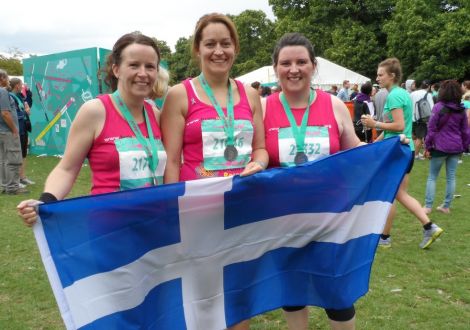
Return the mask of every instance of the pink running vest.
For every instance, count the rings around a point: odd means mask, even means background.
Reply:
[[[92,185],[91,194],[99,194],[120,191],[120,179],[119,156],[114,141],[119,138],[131,137],[135,136],[131,128],[127,122],[116,109],[111,100],[110,95],[106,94],[98,97],[104,105],[106,113],[105,122],[102,131],[95,140],[88,154],[88,158],[92,174]],[[145,102],[145,110],[151,123],[152,130],[156,139],[161,139],[161,132],[151,105]],[[148,133],[145,121],[138,125],[144,137],[148,138]]]
[[[183,82],[188,98],[188,111],[186,117],[183,141],[183,164],[180,171],[180,181],[184,181],[212,177],[230,176],[242,172],[243,168],[225,170],[211,171],[204,169],[203,164],[203,149],[201,127],[202,120],[209,119],[214,119],[218,118],[217,112],[213,106],[202,102],[197,96],[191,83],[191,79],[188,79]],[[235,119],[240,119],[249,120],[253,125],[253,117],[252,113],[243,84],[239,81],[235,81],[240,95],[240,101],[234,107],[234,115]],[[224,113],[226,114],[226,108],[223,108]]]
[[[280,167],[279,154],[278,133],[280,128],[290,127],[290,123],[279,98],[279,92],[269,96],[266,101],[266,109],[264,122],[265,132],[266,148],[269,155],[269,167]],[[337,123],[334,115],[332,106],[331,95],[320,90],[316,90],[316,98],[314,102],[310,107],[310,111],[307,126],[327,126],[329,135],[330,147],[330,155],[340,151],[339,131]],[[300,125],[306,108],[291,108],[297,125]]]

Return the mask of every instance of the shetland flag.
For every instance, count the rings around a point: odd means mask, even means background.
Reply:
[[[336,154],[298,167],[268,170],[249,177],[212,178],[108,194],[71,199],[39,206],[40,221],[35,225],[35,234],[44,264],[67,329],[223,329],[258,314],[284,306],[309,305],[338,309],[347,308],[368,291],[369,276],[378,240],[394,197],[412,157],[409,147],[401,145],[397,137]]]

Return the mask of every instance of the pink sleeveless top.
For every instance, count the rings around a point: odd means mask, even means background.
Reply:
[[[97,96],[104,105],[106,113],[105,123],[101,132],[94,142],[87,156],[88,158],[92,174],[92,185],[91,194],[97,194],[113,192],[120,190],[120,172],[119,163],[120,165],[119,155],[115,145],[114,140],[128,137],[135,137],[134,133],[127,122],[114,107],[109,94]],[[151,105],[145,102],[145,110],[149,118],[155,139],[161,139],[161,132]],[[138,125],[144,137],[148,138],[148,133],[145,121]]]
[[[279,154],[279,138],[278,134],[280,128],[290,127],[290,123],[279,97],[279,92],[269,96],[266,101],[266,109],[264,123],[266,148],[269,155],[269,167],[280,167]],[[330,147],[330,154],[334,154],[340,150],[339,129],[334,115],[332,106],[331,95],[321,90],[316,90],[316,98],[314,102],[310,107],[310,111],[307,123],[308,126],[324,126],[328,127]],[[297,125],[300,125],[303,116],[305,112],[305,108],[291,108]]]
[[[220,170],[206,170],[203,165],[203,147],[201,125],[202,121],[208,119],[217,119],[218,115],[214,107],[201,101],[196,94],[190,79],[183,81],[188,99],[188,111],[186,116],[183,143],[183,164],[180,171],[180,181],[184,181],[212,177],[230,176],[242,172],[243,168]],[[239,81],[235,81],[240,95],[240,101],[234,107],[234,115],[235,119],[249,120],[253,124],[253,116],[243,84]],[[224,113],[226,114],[227,109],[223,108]]]

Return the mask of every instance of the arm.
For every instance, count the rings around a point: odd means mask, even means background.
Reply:
[[[401,132],[404,130],[405,126],[403,112],[403,108],[395,108],[397,109],[392,109],[391,114],[392,114],[393,122],[379,122],[375,120],[370,116],[361,118],[363,125],[369,128],[377,128],[385,131]]]
[[[265,137],[263,119],[263,115],[261,105],[260,98],[256,90],[250,87],[251,88],[246,88],[249,103],[251,108],[253,112],[253,124],[254,134],[252,144],[252,161],[246,165],[245,169],[240,173],[240,176],[245,176],[253,174],[265,169],[267,166],[269,159],[268,154],[265,148]]]
[[[183,139],[185,124],[185,119],[188,109],[186,90],[182,84],[178,84],[170,89],[166,97],[163,107],[160,119],[164,146],[167,154],[167,162],[164,175],[164,184],[178,182],[180,173],[182,148],[183,144]]]
[[[44,191],[51,194],[59,200],[63,199],[70,191],[95,138],[97,137],[103,126],[105,118],[105,112],[102,103],[98,100],[92,100],[87,102],[81,107],[72,123],[67,141],[65,152],[63,157],[58,164],[49,175],[46,181]],[[36,210],[34,206],[38,204],[36,200],[27,200],[21,202],[17,207],[18,213],[23,219],[26,225],[31,226],[35,223],[37,216]]]
[[[340,149],[344,150],[356,147],[360,145],[364,145],[365,143],[360,141],[355,132],[349,111],[344,103],[336,97],[331,96],[334,115],[338,126],[340,137]]]
[[[11,131],[13,135],[18,135],[19,133],[19,132],[15,125],[13,121],[13,118],[10,111],[6,110],[2,110],[1,113],[1,115],[4,121]]]

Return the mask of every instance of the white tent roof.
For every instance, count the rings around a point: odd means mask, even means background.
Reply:
[[[337,85],[341,86],[344,80],[348,80],[353,84],[362,84],[371,80],[371,79],[339,65],[320,57],[316,57],[318,63],[317,68],[312,80],[312,83],[317,86],[326,86]],[[265,66],[241,76],[236,79],[244,83],[249,84],[255,81],[258,81],[263,84],[266,83],[272,83],[277,81],[274,70],[272,66]]]

